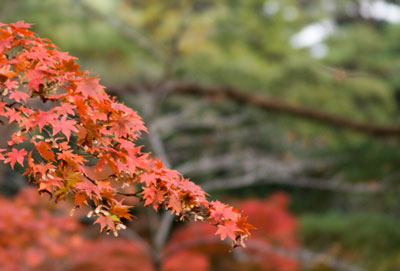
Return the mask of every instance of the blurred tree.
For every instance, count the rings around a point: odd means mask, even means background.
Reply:
[[[210,191],[220,190],[219,196],[262,197],[276,189],[286,190],[293,198],[292,208],[304,219],[304,245],[329,254],[331,250],[339,250],[340,257],[359,263],[369,270],[393,270],[398,264],[396,257],[400,252],[399,246],[386,244],[379,252],[374,249],[379,239],[372,233],[353,246],[342,244],[355,231],[353,223],[343,224],[338,238],[330,238],[331,230],[323,220],[335,221],[359,219],[361,224],[372,224],[376,232],[391,232],[385,225],[398,221],[400,203],[397,196],[399,173],[397,165],[400,160],[398,149],[399,80],[397,75],[399,54],[398,36],[400,32],[399,23],[389,20],[391,12],[378,17],[379,5],[388,5],[393,10],[399,7],[396,1],[321,1],[227,0],[217,1],[133,1],[35,0],[21,1],[3,0],[0,4],[2,21],[24,20],[35,23],[35,31],[50,38],[66,50],[79,57],[82,65],[99,73],[111,91],[143,114],[151,132],[148,141],[159,157],[188,176],[194,177]],[[368,216],[357,217],[357,212],[382,213],[379,219],[368,220]],[[380,255],[373,257],[365,253],[355,256],[351,251],[367,248]],[[172,218],[152,217],[167,228],[172,227]],[[167,240],[166,229],[157,240]],[[319,122],[300,121],[297,116]],[[321,224],[320,231],[312,231]],[[270,114],[283,111],[288,114]],[[308,219],[312,215],[319,219]]]

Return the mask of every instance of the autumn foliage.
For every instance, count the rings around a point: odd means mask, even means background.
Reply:
[[[87,204],[92,210],[87,214],[96,216],[95,223],[99,223],[102,231],[113,232],[116,236],[118,230],[126,228],[123,221],[132,219],[131,206],[123,202],[123,196],[133,196],[138,197],[156,210],[165,209],[174,213],[182,220],[188,219],[205,221],[217,227],[216,233],[223,239],[229,237],[238,246],[249,236],[251,227],[239,211],[218,201],[209,202],[206,198],[206,193],[197,185],[181,176],[177,171],[164,167],[162,162],[145,153],[134,143],[146,129],[142,120],[136,112],[107,95],[98,78],[90,76],[89,71],[81,71],[72,56],[60,51],[49,40],[38,37],[29,29],[30,25],[20,22],[0,25],[0,121],[4,124],[14,125],[15,131],[5,147],[0,150],[0,159],[14,168],[20,166],[25,168],[25,173],[31,181],[37,185],[40,192],[47,193],[57,200],[73,198],[76,208]],[[126,187],[135,187],[135,193],[127,192]]]
[[[81,224],[77,221],[85,212],[77,210],[77,215],[72,217],[65,215],[71,207],[67,201],[56,205],[50,203],[47,196],[39,196],[35,188],[24,188],[16,197],[9,199],[0,197],[0,270],[52,270],[89,271],[93,270],[110,271],[126,270],[131,271],[155,271],[149,252],[133,240],[128,239],[123,235],[118,238],[95,234],[92,229]],[[297,235],[297,222],[287,209],[288,199],[285,194],[277,193],[264,200],[257,199],[234,202],[249,215],[249,221],[257,227],[252,238],[248,240],[246,249],[238,248],[232,253],[226,253],[230,246],[222,241],[214,234],[215,230],[213,226],[203,222],[198,223],[192,222],[182,225],[173,231],[170,239],[162,252],[164,259],[162,270],[170,271],[183,270],[203,271],[216,270],[254,270],[295,271],[300,269],[299,261],[269,248],[276,246],[288,251],[293,251],[298,248]],[[137,224],[133,222],[131,227]]]
[[[72,217],[60,216],[55,216],[51,213],[57,210],[47,201],[40,200],[37,192],[31,189],[25,189],[17,197],[12,200],[0,197],[0,270],[33,270],[38,267],[46,265],[50,268],[56,263],[48,259],[59,259],[66,256],[80,244],[80,238],[77,232],[79,229],[79,225]],[[58,211],[63,208],[60,204]]]

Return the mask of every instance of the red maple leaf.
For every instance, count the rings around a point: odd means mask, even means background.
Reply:
[[[153,173],[146,173],[141,175],[141,182],[147,183],[145,184],[148,186],[155,183],[156,181],[157,175]]]
[[[25,103],[27,99],[27,98],[31,97],[26,93],[21,91],[13,91],[9,96],[10,98],[16,100],[14,101],[20,102],[22,99]]]
[[[107,227],[111,229],[111,230],[115,230],[114,222],[113,222],[111,218],[107,216],[99,215],[97,219],[94,223],[94,224],[99,223],[101,228],[101,231],[103,231],[103,229]]]
[[[123,218],[130,219],[132,216],[129,211],[129,207],[128,205],[124,205],[120,202],[117,202],[115,206],[110,210],[110,212],[118,216]]]
[[[53,151],[50,150],[52,149],[51,145],[50,145],[43,141],[41,141],[37,143],[36,142],[35,146],[38,151],[42,157],[49,161],[50,160],[55,162],[55,156]]]
[[[6,111],[7,111],[4,115],[9,118],[9,121],[7,122],[11,123],[15,121],[18,122],[20,121],[20,113],[13,108],[8,108],[7,106]]]
[[[84,203],[87,204],[87,197],[86,193],[81,192],[77,193],[76,193],[74,198],[74,202],[75,206],[77,206],[81,207],[83,202]]]
[[[18,28],[26,28],[24,29],[30,28],[30,27],[32,24],[25,23],[25,22],[21,20],[22,21],[18,21],[15,23],[13,23],[9,24],[13,27]]]
[[[76,109],[76,106],[68,103],[62,103],[60,106],[55,108],[56,111],[61,115],[65,115],[69,114],[74,115],[74,109]]]
[[[156,210],[158,210],[159,204],[161,202],[164,200],[164,196],[165,192],[157,189],[153,186],[151,187],[144,187],[143,190],[143,197],[145,200],[145,206],[152,204],[153,204],[153,208]]]
[[[101,196],[100,193],[99,188],[94,184],[85,178],[82,180],[83,181],[76,184],[76,188],[82,190],[90,197],[92,196],[92,193],[100,197]]]
[[[25,134],[19,133],[13,133],[12,138],[12,140],[8,141],[8,145],[10,146],[22,143],[23,142],[28,139],[23,135]]]
[[[227,206],[224,204],[218,201],[216,201],[211,203],[212,210],[211,211],[211,217],[215,219],[217,221],[223,217],[224,217],[224,210],[225,210]]]
[[[5,159],[4,163],[10,163],[11,166],[14,170],[14,166],[17,161],[21,166],[24,166],[23,163],[25,155],[26,157],[27,151],[23,148],[19,150],[13,148],[11,152],[6,153],[6,156],[9,157]]]
[[[18,82],[18,81],[8,79],[4,84],[6,87],[6,89],[10,90],[11,89],[15,89],[17,88],[19,83]]]
[[[170,196],[169,201],[168,208],[171,208],[172,213],[174,213],[179,214],[182,210],[182,205],[178,195],[176,193],[172,193]]]
[[[19,75],[15,72],[11,70],[10,70],[5,66],[3,66],[0,70],[0,75],[1,75],[7,78],[12,78],[17,76]]]
[[[66,137],[69,140],[71,133],[71,131],[76,132],[78,132],[77,128],[75,127],[76,123],[74,120],[67,120],[67,117],[64,115],[62,119],[53,123],[53,135],[54,135],[61,131]]]
[[[38,125],[40,131],[42,131],[43,127],[50,121],[54,118],[53,114],[50,112],[39,110],[38,109],[38,113],[35,120],[36,120],[36,124]]]
[[[95,77],[83,77],[79,83],[78,82],[77,91],[79,92],[86,98],[91,97],[96,100],[99,101],[103,99],[105,95],[104,88],[103,86],[99,84],[99,79]]]
[[[221,240],[224,240],[226,237],[227,236],[233,240],[235,240],[236,237],[235,232],[240,231],[241,231],[237,226],[236,222],[230,221],[229,222],[225,222],[224,225],[218,225],[218,229],[215,234],[219,234],[221,238]]]
[[[44,79],[43,81],[44,73],[42,70],[31,70],[26,74],[26,78],[30,81],[28,81],[29,90],[36,89],[34,90],[38,90],[40,85],[40,84],[44,84]]]

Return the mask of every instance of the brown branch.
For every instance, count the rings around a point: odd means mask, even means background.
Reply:
[[[316,109],[314,109],[299,105],[290,104],[284,101],[258,94],[251,94],[246,91],[224,86],[209,86],[179,81],[171,81],[166,86],[174,93],[208,97],[217,97],[231,100],[241,104],[254,106],[266,111],[282,113],[293,116],[318,122],[322,124],[338,128],[342,128],[361,133],[371,136],[385,138],[393,137],[395,138],[400,137],[400,125],[389,125],[385,126],[371,123],[367,123],[355,121],[348,118],[339,116]],[[111,93],[118,94],[122,94],[127,91],[136,92],[139,86],[129,86],[123,89],[109,89]]]
[[[299,174],[306,169],[312,170],[318,168],[327,166],[328,162],[326,161],[322,163],[321,161],[303,159],[303,160],[292,159],[287,161],[271,156],[264,155],[264,156],[257,155],[255,152],[244,149],[241,149],[240,153],[235,153],[235,152],[213,157],[207,156],[201,157],[200,159],[190,160],[179,165],[176,169],[183,175],[206,172],[213,172],[223,170],[227,170],[231,172],[239,170],[253,173],[259,169],[262,169],[262,173],[269,177],[292,177]]]
[[[230,176],[212,180],[201,184],[202,188],[208,192],[219,190],[237,189],[244,187],[251,187],[271,184],[276,185],[292,186],[296,187],[336,192],[355,193],[377,193],[384,192],[394,187],[388,184],[398,179],[399,175],[392,175],[385,178],[380,183],[352,183],[337,177],[329,179],[313,178],[305,176],[300,176],[301,172],[307,169],[313,169],[316,165],[318,169],[318,161],[304,161],[300,160],[286,161],[267,156],[259,157],[249,152],[244,151],[241,156],[237,156],[230,154],[213,158],[206,157],[193,161],[186,162],[176,169],[183,174],[192,174],[198,172],[211,172],[223,169],[231,171],[238,169],[245,172],[237,176]]]
[[[362,133],[376,137],[400,137],[400,126],[386,126],[354,121],[347,118],[338,116],[315,109],[308,108],[303,106],[290,104],[284,101],[258,94],[249,94],[244,91],[228,87],[218,86],[203,86],[195,84],[179,83],[174,83],[174,92],[178,93],[205,96],[226,98],[242,104],[251,105],[267,111],[284,113],[293,116],[316,121],[322,124],[339,128],[343,128]]]
[[[372,183],[373,184],[354,184],[347,182],[343,182],[336,180],[325,180],[302,177],[280,178],[270,178],[264,174],[250,173],[245,175],[233,178],[219,179],[207,182],[201,185],[205,191],[209,192],[213,191],[233,189],[269,184],[292,186],[319,190],[350,193],[377,193],[387,191],[388,187],[384,185]]]
[[[131,197],[136,197],[140,199],[143,199],[138,195],[142,192],[141,191],[134,193],[127,193],[120,191],[116,190],[116,193],[120,195]]]

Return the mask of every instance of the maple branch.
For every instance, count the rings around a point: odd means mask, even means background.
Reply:
[[[51,132],[44,127],[42,127],[42,130],[51,138],[53,138],[53,136]]]
[[[254,106],[266,111],[286,114],[292,116],[319,122],[321,124],[338,128],[341,128],[379,138],[400,138],[400,125],[383,125],[360,122],[351,120],[348,118],[339,116],[316,109],[309,108],[304,106],[291,104],[284,101],[259,94],[251,94],[247,91],[226,86],[209,86],[193,83],[189,83],[181,81],[171,81],[166,85],[173,93],[189,95],[227,99],[234,101],[241,104]],[[122,89],[108,88],[113,94],[123,94],[127,90],[133,92],[137,92],[139,86],[131,85]]]
[[[136,197],[140,199],[142,199],[142,197],[138,196],[141,192],[142,191],[140,191],[133,193],[127,193],[120,191],[116,190],[116,193],[120,195],[131,197]]]
[[[132,204],[125,205],[116,198],[115,186],[118,182],[137,178],[138,183],[146,183],[143,197],[146,201],[145,205],[153,204],[154,209],[162,208],[178,215],[183,219],[193,217],[207,218],[211,225],[219,226],[217,232],[224,240],[226,231],[230,230],[228,234],[234,245],[246,238],[253,226],[244,223],[245,219],[239,210],[219,202],[207,201],[205,192],[188,179],[184,179],[177,171],[167,168],[156,159],[151,158],[150,153],[142,153],[139,146],[134,145],[140,133],[147,130],[141,117],[133,110],[110,97],[99,83],[99,78],[89,76],[89,71],[80,71],[75,63],[75,58],[57,50],[55,45],[46,39],[42,39],[29,29],[30,25],[21,21],[10,24],[0,24],[0,31],[8,34],[0,38],[0,42],[6,47],[23,48],[17,52],[21,59],[16,69],[15,62],[5,66],[0,73],[8,91],[6,99],[27,102],[37,96],[43,104],[48,100],[54,101],[50,110],[32,109],[21,106],[12,109],[0,110],[0,117],[4,117],[10,123],[18,124],[19,130],[12,135],[12,140],[8,142],[9,148],[0,148],[0,160],[14,168],[17,163],[25,169],[25,174],[39,185],[40,192],[45,191],[59,199],[65,199],[67,195],[73,195],[76,206],[87,205],[95,209],[88,213],[89,218],[93,214],[97,217],[93,224],[100,224],[100,231],[112,232],[116,237],[119,230],[126,228],[125,221],[132,218],[130,211]],[[167,211],[152,243],[151,249],[155,270],[161,270],[162,259],[160,253],[163,248],[172,224],[172,217]],[[29,140],[22,135],[26,131],[42,130],[47,124],[50,129],[44,131],[51,139],[40,136],[29,141],[36,149],[38,153],[37,157],[18,144]],[[166,166],[171,164],[156,130],[150,138],[153,149],[157,155],[164,159]],[[43,87],[44,82],[52,82],[55,87],[66,86],[63,93],[54,95],[47,86]],[[88,166],[101,172],[106,163],[110,166],[99,176],[87,170]],[[71,136],[76,136],[78,146],[76,150],[70,146]],[[218,215],[212,212],[217,208],[227,208],[223,215]],[[52,138],[51,134],[63,133],[63,137]],[[153,102],[148,107],[154,106],[158,97],[152,95]],[[21,88],[21,82],[27,82],[28,88]],[[4,52],[0,56],[4,60],[8,60]],[[17,38],[10,44],[9,36]],[[7,103],[2,101],[0,105],[3,109]],[[230,229],[232,225],[236,227],[234,232]],[[156,228],[158,223],[152,223]],[[63,142],[56,142],[59,138]]]

